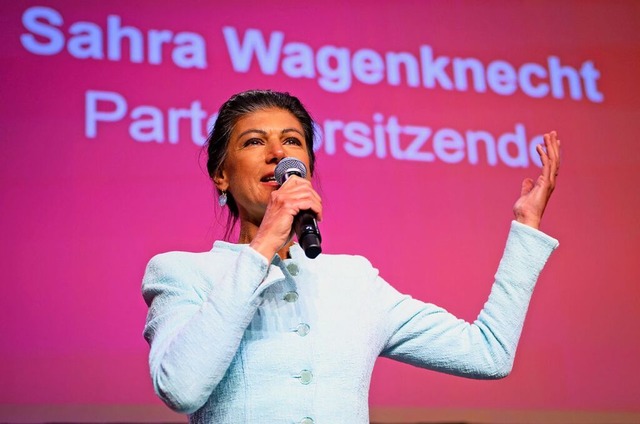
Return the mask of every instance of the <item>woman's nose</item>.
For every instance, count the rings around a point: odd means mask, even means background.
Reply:
[[[266,154],[267,158],[267,163],[277,163],[285,157],[285,152],[282,145],[279,140],[277,141],[271,141],[267,143],[267,150]]]

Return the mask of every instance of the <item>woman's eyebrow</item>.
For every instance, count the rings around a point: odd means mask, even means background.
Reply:
[[[249,129],[245,131],[238,135],[238,139],[250,133],[257,133],[264,136],[268,135],[267,131],[259,129]],[[281,134],[285,134],[289,132],[294,132],[302,136],[305,136],[302,132],[297,129],[293,128],[286,128],[281,131]]]
[[[281,134],[284,134],[288,132],[293,132],[297,133],[302,136],[304,136],[304,134],[298,130],[294,128],[287,128],[282,130]]]
[[[239,139],[243,137],[245,135],[251,133],[258,133],[262,135],[267,135],[267,132],[263,130],[255,129],[249,129],[239,134],[237,138]]]

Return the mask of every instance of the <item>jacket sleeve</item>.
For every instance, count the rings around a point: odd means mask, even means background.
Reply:
[[[559,245],[556,240],[535,229],[513,221],[504,252],[498,268],[488,301],[474,322],[469,323],[457,318],[443,309],[431,304],[421,302],[398,292],[379,278],[378,291],[386,300],[387,330],[388,338],[382,350],[381,355],[426,368],[461,376],[483,379],[504,378],[511,371],[517,346],[532,293],[539,274],[551,253]]]
[[[150,345],[149,365],[154,388],[159,397],[171,408],[181,413],[192,413],[204,405],[214,389],[223,377],[239,346],[246,328],[249,324],[261,300],[261,294],[268,284],[262,284],[268,272],[269,264],[266,259],[246,245],[237,255],[229,256],[229,265],[223,275],[209,275],[202,263],[212,257],[180,252],[172,252],[155,256],[148,264],[143,280],[142,289],[143,296],[149,308],[143,335]]]

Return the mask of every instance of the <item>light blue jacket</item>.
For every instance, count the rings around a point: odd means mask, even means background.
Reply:
[[[283,260],[276,256],[271,263],[247,245],[216,242],[211,251],[201,253],[171,252],[155,256],[149,263],[143,281],[143,297],[150,307],[143,335],[150,344],[150,369],[155,390],[167,405],[177,411],[190,414],[190,422],[223,424],[240,423],[301,423],[305,424],[368,423],[368,391],[374,362],[380,355],[430,369],[473,378],[502,378],[510,372],[530,298],[539,273],[558,242],[545,234],[514,221],[489,299],[473,324],[458,319],[441,308],[401,294],[382,279],[366,259],[356,256],[323,254],[311,261],[297,244],[291,248],[291,259]]]

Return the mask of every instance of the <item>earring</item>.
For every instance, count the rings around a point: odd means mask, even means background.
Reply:
[[[222,192],[219,197],[218,202],[220,207],[224,207],[227,203],[227,195],[226,191],[222,191]]]

